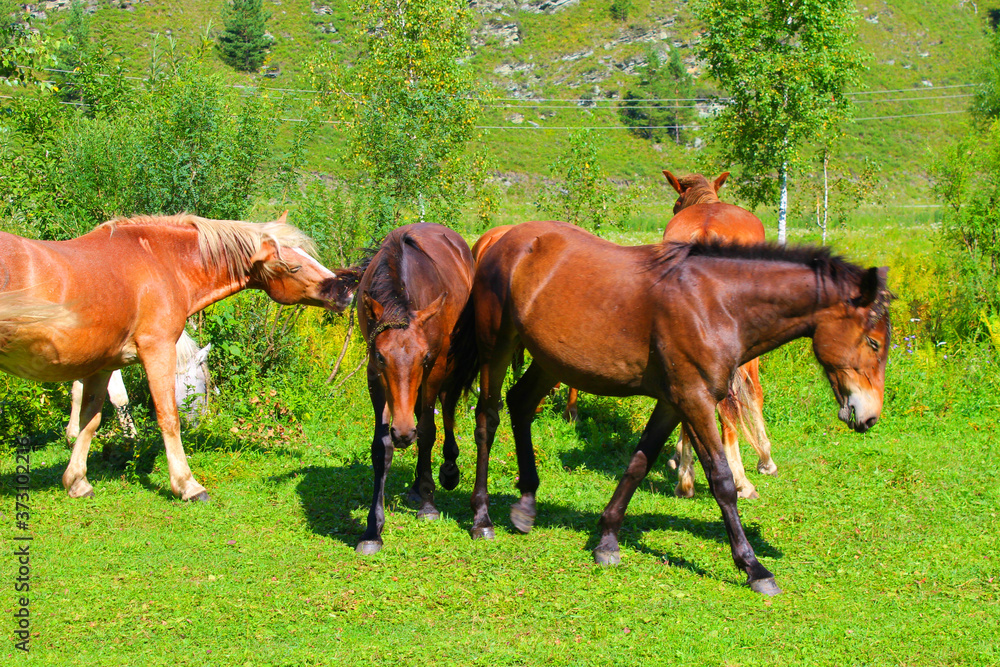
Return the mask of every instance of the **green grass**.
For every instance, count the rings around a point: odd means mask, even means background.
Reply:
[[[661,461],[634,497],[622,530],[622,566],[605,570],[592,564],[597,518],[610,497],[652,406],[649,400],[581,396],[581,421],[573,426],[560,420],[565,390],[547,403],[533,430],[542,482],[536,528],[527,536],[515,534],[507,517],[517,472],[506,414],[491,459],[492,516],[498,528],[495,542],[474,542],[468,538],[473,460],[471,409],[461,407],[458,424],[463,480],[457,491],[436,493],[442,521],[421,524],[402,498],[416,462],[413,449],[398,455],[389,478],[384,550],[372,558],[355,556],[373,484],[368,459],[372,419],[363,381],[356,376],[332,397],[322,383],[297,390],[316,397],[302,437],[271,445],[199,431],[185,436],[192,469],[213,495],[207,506],[174,500],[155,428],[143,440],[158,452],[124,468],[102,459],[100,436],[88,461],[96,498],[71,501],[59,484],[69,454],[56,432],[40,438],[46,444],[32,458],[32,662],[59,665],[186,665],[454,664],[459,665],[612,664],[771,665],[775,664],[980,665],[1000,663],[996,642],[1000,580],[997,412],[1000,386],[996,351],[954,341],[940,348],[899,312],[912,284],[894,278],[906,262],[919,265],[938,243],[927,225],[886,224],[874,216],[837,232],[836,246],[860,261],[889,262],[897,294],[895,348],[891,353],[883,418],[867,435],[853,434],[836,419],[836,404],[805,340],[793,343],[761,360],[767,418],[779,472],[775,478],[748,472],[762,498],[740,502],[741,517],[759,557],[775,574],[785,594],[767,601],[746,589],[732,563],[720,515],[699,471],[694,500],[673,498],[674,476]],[[9,640],[13,609],[13,456],[0,461],[0,569],[6,662],[21,664]],[[622,243],[652,241],[652,231],[615,234]],[[337,351],[335,342],[312,352],[321,364]]]

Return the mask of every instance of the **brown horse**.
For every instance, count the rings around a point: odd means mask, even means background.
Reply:
[[[499,421],[500,391],[515,346],[522,343],[532,355],[532,365],[506,395],[518,460],[521,497],[510,510],[513,526],[527,533],[534,523],[538,480],[530,431],[535,405],[558,380],[597,395],[647,395],[658,401],[625,473],[600,520],[601,537],[593,556],[601,564],[620,563],[618,533],[629,501],[655,461],[672,430],[683,421],[702,463],[710,488],[721,509],[735,561],[754,590],[768,595],[780,592],[771,573],[759,563],[740,523],[734,481],[725,457],[715,417],[716,405],[726,396],[738,366],[793,339],[809,336],[840,407],[839,418],[860,433],[872,427],[881,413],[890,329],[885,269],[861,269],[822,249],[706,244],[660,244],[623,248],[563,222],[534,222],[520,225],[501,238],[478,266],[472,291],[482,387],[476,410],[477,473],[473,495],[473,537],[492,537],[494,532],[488,512],[487,480],[489,455]]]
[[[727,171],[711,182],[700,174],[692,174],[679,179],[664,169],[663,174],[679,195],[674,207],[674,216],[667,224],[663,237],[663,242],[715,242],[757,244],[765,242],[765,230],[759,218],[742,208],[721,202],[717,195],[729,175]],[[740,429],[758,455],[757,471],[772,475],[778,470],[770,455],[771,447],[763,421],[763,392],[759,378],[759,360],[753,359],[739,368],[728,394],[718,405],[725,451],[739,498],[757,498],[758,494],[753,484],[747,479],[741,459],[737,436]],[[691,443],[681,428],[675,455],[667,463],[678,470],[678,481],[674,494],[681,497],[692,497],[694,493],[694,469]]]
[[[485,253],[490,248],[508,231],[516,225],[502,225],[487,230],[475,243],[472,247],[472,253],[476,267]],[[575,422],[578,417],[578,390],[570,386],[566,406],[562,417],[569,422]],[[517,362],[518,366],[523,365],[523,347],[517,351],[519,361]],[[541,404],[536,409],[536,413],[542,410]]]
[[[439,224],[421,223],[400,227],[389,234],[375,255],[370,259],[359,284],[358,324],[368,343],[368,385],[375,416],[375,426],[371,449],[374,478],[374,490],[366,528],[356,552],[369,555],[381,550],[384,519],[384,488],[395,448],[406,448],[416,439],[419,452],[415,478],[408,495],[419,504],[418,518],[437,519],[440,515],[433,502],[434,483],[431,471],[431,451],[436,438],[434,407],[440,398],[445,435],[444,460],[439,472],[439,481],[448,491],[458,486],[459,472],[456,462],[459,452],[454,434],[454,412],[461,389],[471,383],[476,363],[470,359],[458,373],[453,332],[467,304],[473,276],[473,260],[467,243],[455,232]]]
[[[269,223],[213,220],[184,215],[113,220],[74,240],[55,242],[35,241],[0,232],[0,370],[28,379],[47,382],[83,379],[80,431],[62,481],[71,497],[92,496],[94,490],[86,478],[86,461],[91,439],[98,428],[112,370],[136,363],[143,363],[166,449],[172,493],[184,499],[209,500],[206,490],[192,475],[181,443],[175,392],[175,345],[189,316],[215,302],[244,289],[262,289],[278,303],[315,305],[341,311],[349,304],[358,275],[327,270],[310,255],[312,240],[280,219]]]

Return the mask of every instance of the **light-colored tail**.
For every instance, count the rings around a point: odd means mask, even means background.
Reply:
[[[745,370],[742,366],[737,372],[730,390],[735,406],[739,428],[744,437],[757,453],[759,458],[758,471],[767,474],[772,474],[776,471],[776,467],[771,459],[771,444],[766,432],[762,412],[762,407],[756,399],[754,388]]]

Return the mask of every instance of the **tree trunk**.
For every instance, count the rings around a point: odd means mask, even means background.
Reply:
[[[786,224],[788,199],[787,184],[787,161],[781,165],[779,174],[780,192],[780,197],[778,215],[778,243],[782,245],[786,243]]]
[[[827,237],[828,209],[828,173],[829,151],[824,149],[823,173],[824,177],[823,217],[822,228],[822,244],[825,245]]]

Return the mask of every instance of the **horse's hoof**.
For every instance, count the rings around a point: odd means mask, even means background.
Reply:
[[[772,476],[777,474],[777,467],[772,461],[765,465],[763,464],[758,464],[757,469],[760,474],[772,475]]]
[[[95,492],[91,489],[78,497],[83,498],[90,498],[95,496]]]
[[[537,513],[527,511],[519,502],[511,506],[510,517],[512,523],[517,530],[524,534],[528,534],[532,528]]]
[[[447,490],[452,490],[457,487],[460,479],[460,471],[456,463],[452,462],[445,462],[440,466],[439,473],[439,482],[442,487]]]
[[[207,491],[203,490],[203,491],[187,499],[187,502],[194,502],[192,501],[204,502],[206,503],[210,501],[210,497]]]
[[[742,490],[738,492],[738,497],[742,499],[759,499],[759,495],[755,488],[751,487],[751,490],[748,492]]]
[[[595,563],[602,566],[619,565],[621,562],[620,550],[614,550],[614,551],[599,549],[595,549],[593,553]]]
[[[760,579],[748,582],[750,588],[757,593],[767,596],[774,596],[782,593],[781,589],[777,586],[775,579],[772,577],[770,578]]]
[[[675,486],[674,493],[675,496],[681,498],[692,498],[694,495],[694,490],[693,486],[689,487],[684,487],[680,484]]]
[[[417,512],[416,519],[424,521],[435,521],[440,519],[440,512],[434,506],[429,508],[422,508]]]
[[[564,411],[563,418],[565,422],[571,423],[575,423],[578,418],[578,414],[576,410],[569,411],[568,409]]]
[[[362,555],[368,556],[369,555],[373,555],[379,552],[383,545],[380,540],[366,540],[359,543],[356,547],[356,553]]]
[[[495,539],[495,532],[493,526],[487,527],[474,527],[470,530],[470,534],[473,540],[491,540]]]

